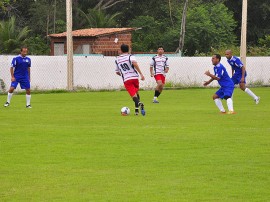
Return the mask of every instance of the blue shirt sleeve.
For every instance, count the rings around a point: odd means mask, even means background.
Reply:
[[[28,67],[31,67],[31,59],[29,57]]]
[[[224,72],[223,69],[224,68],[215,68],[215,75],[216,77],[221,78],[222,77]]]
[[[241,68],[243,67],[243,64],[239,58],[236,58],[235,63],[235,65]]]
[[[16,66],[16,62],[17,64],[16,59],[15,57],[14,57],[11,64],[11,67],[15,68]]]

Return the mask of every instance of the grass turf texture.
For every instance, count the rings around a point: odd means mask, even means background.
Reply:
[[[156,201],[269,201],[270,191],[270,125],[269,88],[257,88],[253,91],[262,97],[261,103],[257,106],[248,95],[239,89],[235,89],[234,104],[237,115],[220,115],[211,97],[217,89],[194,89],[165,91],[160,97],[160,104],[151,104],[153,91],[141,91],[141,97],[145,104],[147,115],[137,117],[133,115],[134,108],[133,103],[126,92],[105,92],[42,94],[32,95],[32,109],[25,109],[25,95],[14,95],[10,108],[1,108],[0,153],[0,201]],[[131,115],[126,117],[120,115],[120,109],[124,106],[131,107]],[[0,99],[5,102],[6,96],[2,95]]]

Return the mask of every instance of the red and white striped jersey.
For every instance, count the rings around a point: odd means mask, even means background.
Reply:
[[[164,55],[158,56],[160,55],[157,55],[153,57],[151,61],[150,66],[154,68],[154,73],[155,75],[159,74],[163,74],[165,77],[165,71],[164,73],[165,68],[168,68],[169,66],[168,62],[168,58]]]
[[[116,72],[120,72],[124,82],[128,80],[134,79],[138,79],[139,77],[138,73],[137,72],[132,63],[132,62],[136,62],[136,57],[130,54],[123,54],[118,56],[117,57],[115,61],[116,65]]]

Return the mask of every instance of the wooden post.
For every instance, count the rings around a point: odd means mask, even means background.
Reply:
[[[247,52],[246,45],[247,41],[246,37],[247,33],[247,0],[243,0],[242,3],[242,19],[241,34],[241,38],[240,55],[241,61],[242,61],[245,67],[246,67],[246,50]]]
[[[72,29],[72,0],[67,0],[66,3],[66,8],[67,26],[67,37],[66,35],[67,43],[67,90],[69,90],[69,91],[73,90],[73,46]]]

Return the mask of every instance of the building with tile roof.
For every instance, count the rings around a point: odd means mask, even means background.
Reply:
[[[81,54],[85,55],[92,54],[102,54],[106,56],[113,56],[118,55],[119,48],[121,44],[128,44],[131,48],[132,42],[132,31],[136,30],[136,28],[92,28],[86,29],[76,30],[72,31],[73,40],[73,44],[74,54]],[[51,40],[51,55],[63,55],[67,53],[66,42],[66,32],[55,34],[50,34],[49,36]]]

